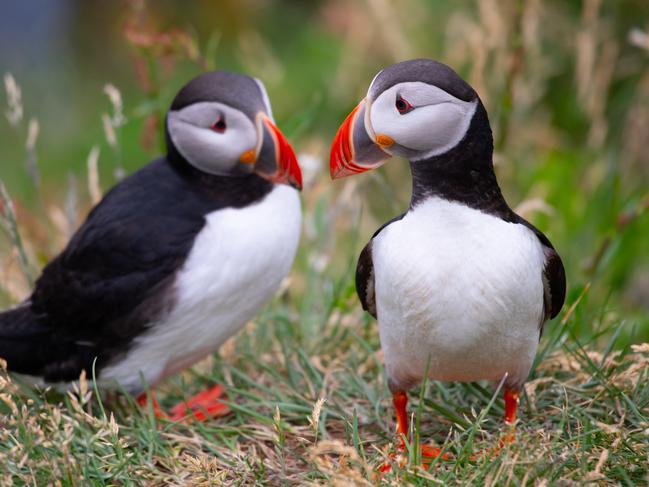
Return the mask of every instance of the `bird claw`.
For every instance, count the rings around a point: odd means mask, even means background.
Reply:
[[[431,464],[434,459],[439,458],[443,460],[452,460],[452,455],[448,452],[442,453],[442,448],[430,445],[421,445],[420,448],[422,466],[427,467]],[[407,464],[407,460],[403,453],[405,449],[405,444],[400,444],[397,448],[398,452],[393,452],[388,455],[391,460],[383,462],[378,469],[379,475],[385,473],[392,471],[392,464],[396,462],[400,466]]]
[[[474,454],[469,457],[469,461],[478,461],[479,459],[487,457],[492,458],[499,455],[503,449],[508,445],[515,443],[516,439],[516,431],[513,427],[512,429],[504,434],[500,440],[499,438],[498,444],[493,447],[481,450]]]
[[[220,400],[224,396],[224,391],[222,385],[215,385],[208,389],[202,391],[186,401],[181,402],[177,404],[170,409],[168,414],[162,410],[153,393],[144,393],[137,398],[138,404],[142,407],[147,407],[150,398],[154,416],[159,419],[165,419],[176,422],[202,422],[211,418],[223,416],[230,412],[230,408]]]
[[[226,415],[230,412],[230,408],[220,400],[224,394],[223,386],[217,384],[208,389],[202,391],[186,401],[179,403],[170,409],[170,419],[173,421],[195,421],[202,422],[212,418]]]

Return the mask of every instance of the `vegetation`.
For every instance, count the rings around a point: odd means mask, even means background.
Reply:
[[[246,2],[245,12],[235,0],[215,3],[131,2],[126,14],[108,10],[100,21],[93,16],[93,2],[78,2],[70,13],[88,21],[68,34],[75,42],[73,75],[54,70],[49,81],[56,87],[61,75],[71,88],[60,90],[58,106],[38,92],[37,72],[16,73],[11,63],[5,66],[6,122],[1,121],[0,218],[6,239],[0,237],[0,304],[8,306],[26,297],[40,267],[60,251],[93,202],[117,180],[162,152],[163,113],[180,85],[202,70],[219,68],[250,72],[266,82],[278,124],[296,148],[305,175],[303,239],[295,268],[275,301],[213,357],[163,384],[157,394],[164,407],[214,382],[226,384],[232,414],[203,424],[178,424],[156,419],[127,396],[99,398],[90,377],[81,379],[76,391],[64,396],[33,390],[2,371],[0,375],[0,483],[5,484],[235,484],[426,484],[430,483],[539,485],[584,483],[636,485],[649,482],[649,310],[649,151],[649,26],[644,1],[495,1],[377,0],[301,2]],[[459,70],[479,92],[490,114],[496,142],[496,169],[507,200],[551,238],[566,263],[569,290],[565,310],[547,328],[521,404],[516,442],[497,454],[490,453],[501,437],[502,400],[489,385],[428,383],[412,393],[417,438],[444,446],[453,458],[421,468],[414,452],[394,461],[389,455],[395,445],[393,412],[384,377],[376,323],[359,308],[352,277],[359,251],[376,228],[407,205],[410,187],[407,165],[397,159],[368,176],[331,183],[327,173],[328,146],[339,123],[362,96],[374,74],[386,64],[419,55],[439,59]],[[402,464],[377,478],[377,468],[387,460]],[[106,44],[113,48],[101,63],[95,57]]]

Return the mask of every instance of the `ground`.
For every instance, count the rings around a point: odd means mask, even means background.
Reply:
[[[299,317],[281,303],[267,310],[215,356],[158,387],[158,397],[166,407],[214,382],[226,384],[232,414],[194,425],[157,420],[150,411],[140,409],[129,396],[98,397],[92,381],[83,376],[75,391],[63,397],[39,392],[16,383],[4,372],[1,378],[0,457],[2,485],[78,485],[80,481],[98,485],[193,485],[221,483],[237,485],[289,485],[318,484],[351,485],[388,484],[545,485],[583,483],[637,485],[648,481],[649,344],[634,345],[624,352],[612,350],[613,339],[605,350],[596,352],[579,344],[571,334],[571,315],[549,326],[541,345],[538,360],[522,397],[515,442],[496,454],[473,455],[481,451],[492,450],[506,432],[502,424],[503,402],[490,385],[429,383],[411,393],[410,411],[414,414],[415,438],[443,446],[453,457],[422,468],[414,454],[390,457],[396,444],[394,420],[374,324],[351,298],[332,302],[328,318],[321,321],[317,336],[309,336]],[[394,462],[391,472],[379,475],[378,469],[386,461]]]

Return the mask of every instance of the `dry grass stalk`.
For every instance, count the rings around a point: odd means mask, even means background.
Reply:
[[[649,52],[649,34],[643,30],[638,28],[634,28],[629,31],[628,37],[628,41],[633,45]]]
[[[307,419],[313,431],[315,438],[316,443],[317,441],[318,431],[320,418],[323,406],[326,401],[326,397],[320,397],[314,405],[311,415],[307,417]]]
[[[88,189],[92,204],[95,205],[102,199],[102,193],[99,181],[98,162],[100,151],[97,146],[93,146],[89,154],[86,162],[88,174]]]
[[[7,98],[7,105],[8,107],[5,114],[9,122],[13,127],[17,127],[23,119],[23,109],[20,86],[16,83],[15,79],[11,73],[6,73],[4,76],[4,81]]]
[[[0,203],[2,206],[2,214],[0,214],[0,223],[7,234],[17,255],[23,275],[30,287],[32,286],[34,281],[32,276],[30,264],[21,235],[18,228],[15,208],[4,184],[0,180]]]

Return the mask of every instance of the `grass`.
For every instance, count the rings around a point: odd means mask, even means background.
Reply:
[[[235,485],[374,484],[377,467],[386,460],[395,443],[393,412],[382,370],[377,333],[356,304],[349,305],[347,297],[340,304],[327,297],[319,304],[332,311],[312,318],[320,322],[317,331],[306,329],[304,319],[289,305],[279,304],[265,311],[238,336],[223,347],[221,353],[181,375],[167,380],[157,394],[166,407],[214,382],[226,384],[232,414],[200,424],[179,424],[155,419],[150,411],[137,407],[130,397],[97,398],[91,382],[84,377],[74,392],[59,398],[19,386],[3,372],[1,382],[0,457],[2,485],[44,485],[57,480],[62,485],[120,485],[124,484],[181,485],[221,482]],[[601,484],[637,485],[648,481],[649,346],[645,344],[614,351],[614,338],[604,352],[596,352],[573,337],[574,315],[564,324],[550,324],[539,352],[543,359],[532,373],[521,402],[516,442],[497,455],[471,460],[471,454],[494,447],[502,434],[503,403],[489,385],[429,383],[411,394],[410,412],[415,413],[420,441],[433,441],[449,451],[454,459],[435,463],[428,470],[416,465],[413,454],[380,480],[387,485],[426,485],[430,482],[446,484],[526,485],[593,482]]]
[[[40,268],[60,251],[89,208],[119,178],[161,153],[161,119],[176,89],[202,69],[225,68],[249,72],[265,80],[278,123],[297,150],[305,175],[303,240],[294,268],[277,298],[215,355],[157,387],[157,396],[166,408],[214,382],[226,384],[232,414],[201,424],[178,424],[156,419],[126,396],[99,397],[90,376],[81,379],[74,392],[63,396],[26,387],[0,369],[0,485],[181,485],[410,484],[527,485],[600,484],[633,485],[649,483],[649,286],[649,205],[646,140],[649,108],[649,61],[646,28],[638,24],[646,9],[641,2],[500,2],[476,0],[461,4],[431,0],[405,0],[401,3],[360,0],[352,2],[288,3],[276,10],[273,1],[237,20],[237,8],[222,16],[219,7],[153,6],[136,1],[125,14],[123,42],[114,46],[120,63],[79,63],[64,97],[66,110],[78,114],[77,122],[62,123],[60,112],[37,112],[39,97],[6,74],[7,122],[0,129],[3,158],[0,171],[0,285],[0,306],[8,306],[26,297]],[[388,474],[376,479],[377,467],[390,458],[395,442],[393,410],[384,376],[376,323],[362,311],[354,292],[353,272],[360,250],[377,227],[406,208],[410,191],[407,167],[397,160],[366,176],[332,184],[326,175],[327,146],[337,126],[364,93],[375,71],[392,61],[424,55],[452,64],[477,88],[490,114],[497,145],[496,171],[508,201],[550,237],[564,259],[568,277],[568,299],[561,314],[546,330],[521,402],[516,442],[498,454],[471,459],[474,453],[494,448],[502,436],[503,402],[490,384],[428,383],[410,393],[415,441],[436,442],[453,456],[421,469],[413,447]],[[88,93],[70,98],[74,86],[88,87]],[[183,20],[204,29],[176,28]]]

